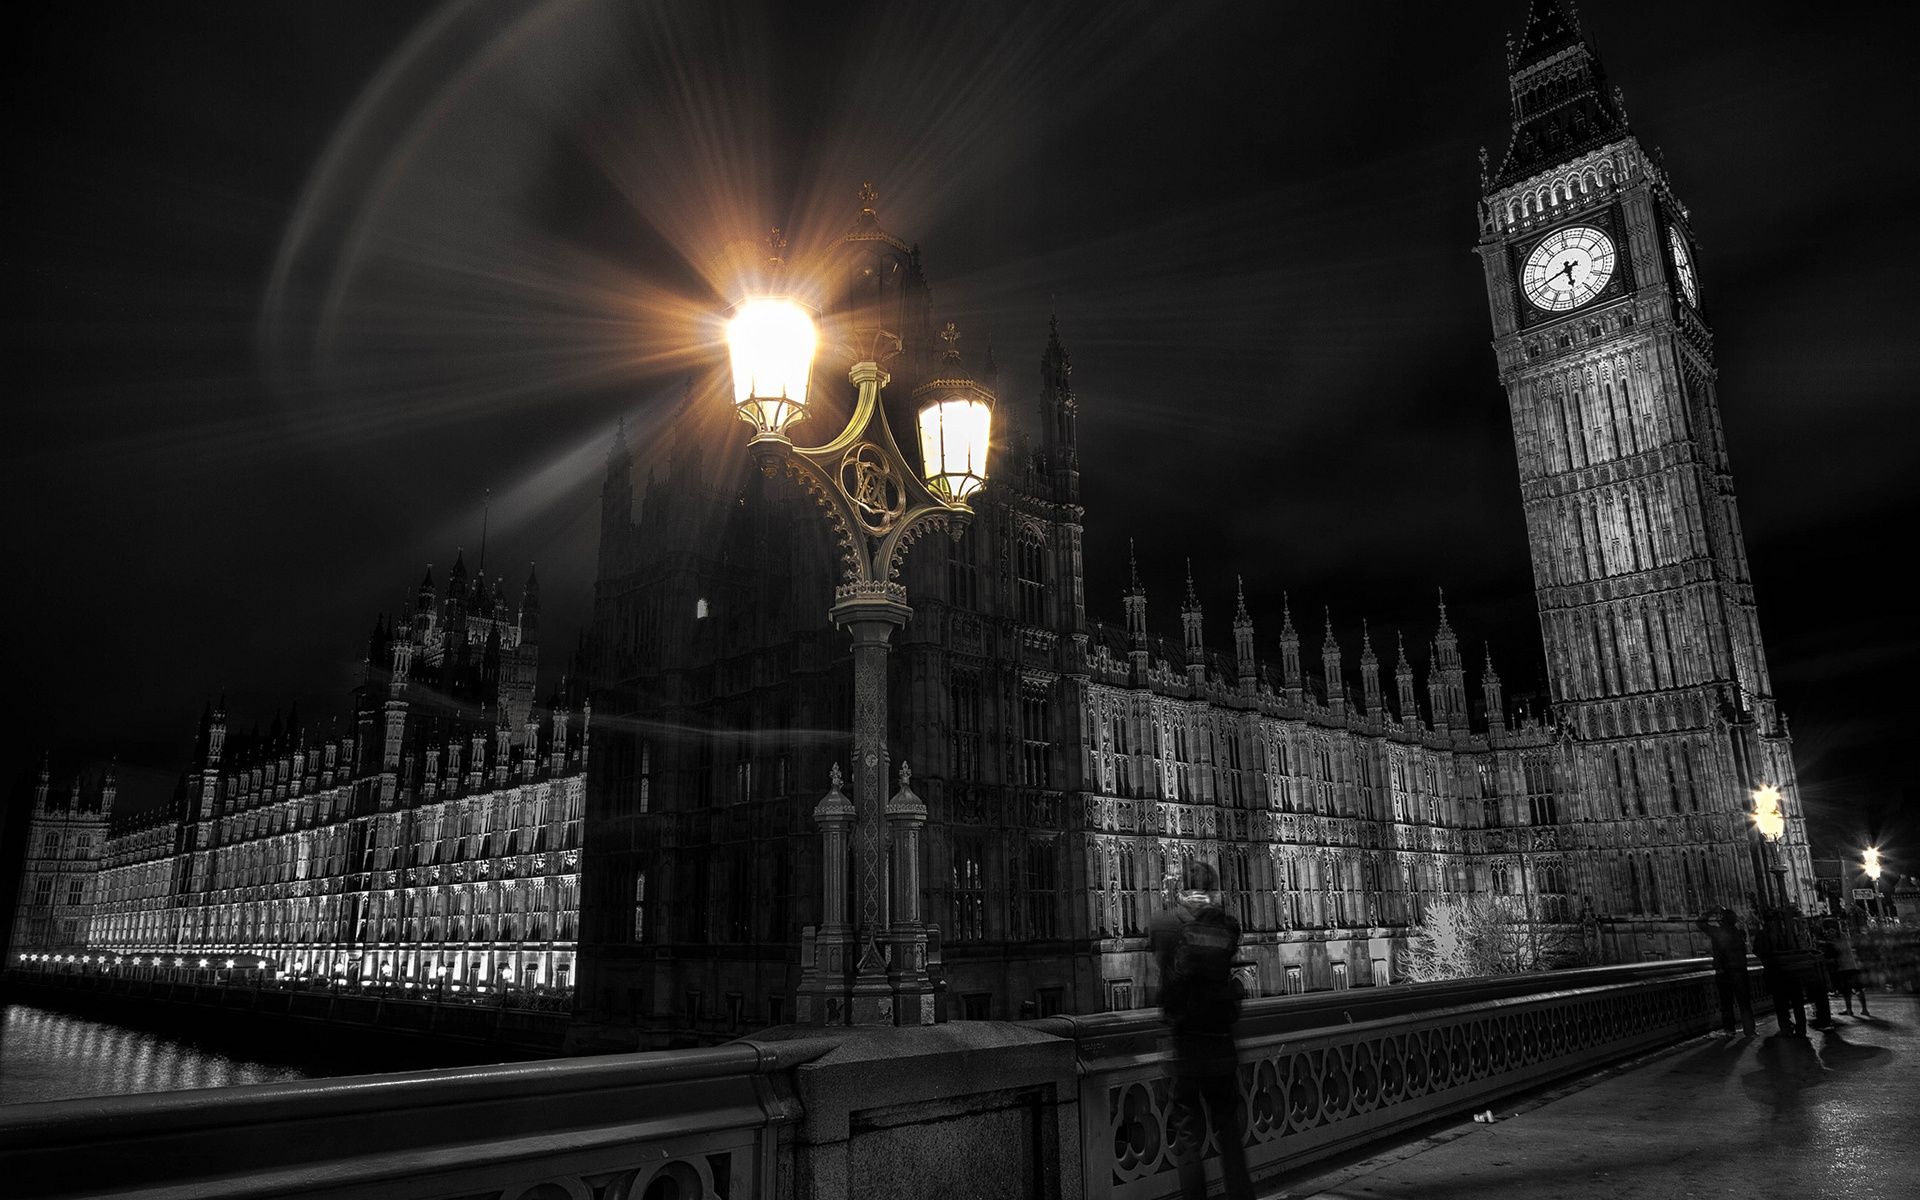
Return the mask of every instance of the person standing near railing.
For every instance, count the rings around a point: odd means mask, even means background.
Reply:
[[[1734,1036],[1736,1008],[1746,1037],[1756,1036],[1748,974],[1746,938],[1730,908],[1721,907],[1702,914],[1697,923],[1710,941],[1725,1036]]]
[[[1244,1113],[1238,1075],[1238,1053],[1234,1033],[1243,991],[1231,968],[1241,935],[1239,923],[1222,907],[1217,874],[1211,864],[1190,860],[1181,875],[1178,902],[1153,917],[1150,942],[1158,968],[1161,1009],[1171,1029],[1172,1064],[1170,1125],[1179,1150],[1179,1172],[1185,1200],[1206,1200],[1207,1193],[1202,1155],[1209,1121],[1220,1149],[1227,1200],[1253,1200],[1242,1130]]]

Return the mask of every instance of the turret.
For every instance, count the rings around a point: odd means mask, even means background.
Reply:
[[[411,622],[416,640],[422,640],[433,622],[435,603],[435,588],[431,564],[428,564],[421,583],[416,592]]]
[[[1347,708],[1340,648],[1332,633],[1330,608],[1325,610],[1325,631],[1322,647],[1322,661],[1326,692],[1327,705],[1336,717],[1344,718]]]
[[[456,562],[450,572],[445,596],[444,623],[443,664],[449,674],[443,678],[456,677],[467,656],[466,618],[469,589],[468,574],[464,564],[463,550],[456,548]]]
[[[537,645],[540,610],[540,591],[534,564],[530,563],[528,576],[523,587],[519,624],[520,644],[527,647]]]
[[[1399,721],[1410,729],[1417,729],[1421,722],[1416,700],[1414,672],[1405,649],[1403,636],[1397,633],[1397,661],[1395,674],[1398,694]]]
[[[1363,707],[1365,715],[1371,719],[1379,719],[1384,715],[1382,686],[1379,661],[1371,645],[1369,628],[1363,620],[1363,644],[1360,659],[1363,693]]]
[[[1146,594],[1139,573],[1131,539],[1129,545],[1130,584],[1123,598],[1129,637],[1133,682],[1137,687],[1145,684],[1150,656],[1146,623]]]
[[[1236,598],[1237,604],[1233,627],[1236,656],[1236,672],[1240,691],[1247,695],[1253,695],[1257,689],[1254,627],[1245,603],[1243,578],[1236,577]]]
[[[1286,701],[1289,705],[1298,706],[1304,703],[1304,683],[1301,665],[1299,636],[1291,617],[1290,602],[1287,595],[1283,592],[1283,624],[1279,638],[1282,660],[1282,675]]]
[[[1505,730],[1505,715],[1502,686],[1491,659],[1490,647],[1486,647],[1481,681],[1488,724],[1491,733]]]
[[[1464,732],[1468,726],[1463,664],[1458,649],[1457,638],[1449,623],[1442,589],[1439,599],[1439,623],[1435,638],[1431,644],[1431,668],[1428,683],[1434,726],[1438,729],[1448,728]]]
[[[1071,387],[1072,364],[1059,338],[1057,318],[1049,317],[1049,338],[1041,359],[1041,412],[1043,432],[1042,444],[1051,470],[1055,503],[1079,504],[1077,445],[1077,403]]]
[[[623,416],[618,424],[607,458],[607,469],[602,489],[599,552],[599,578],[606,579],[617,573],[622,549],[625,545],[632,518],[633,496],[631,472],[632,461]]]
[[[1191,560],[1187,559],[1187,589],[1181,612],[1187,672],[1189,685],[1197,689],[1203,687],[1206,681],[1206,665],[1202,626],[1202,611],[1195,589],[1191,568]]]

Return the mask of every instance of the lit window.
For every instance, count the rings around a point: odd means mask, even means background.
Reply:
[[[708,617],[709,613],[708,601],[704,597],[696,600],[695,619],[704,619]]]

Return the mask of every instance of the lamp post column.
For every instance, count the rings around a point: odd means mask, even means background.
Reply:
[[[848,1023],[857,1025],[894,1024],[893,1001],[887,966],[879,940],[888,920],[885,908],[886,867],[882,842],[884,791],[887,770],[888,652],[892,630],[904,624],[911,613],[898,584],[885,581],[844,584],[830,616],[851,632],[854,658],[853,773],[857,841],[856,876],[858,960],[854,975]]]

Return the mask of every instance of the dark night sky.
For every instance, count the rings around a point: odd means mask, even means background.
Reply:
[[[1467,645],[1488,641],[1511,691],[1542,686],[1514,458],[1475,254],[1476,147],[1505,148],[1504,35],[1521,24],[1523,0],[1427,5],[879,4],[860,10],[595,3],[324,2],[10,6],[6,14],[6,423],[0,478],[8,538],[7,777],[43,745],[172,769],[204,701],[224,690],[242,722],[297,701],[309,720],[343,713],[371,618],[462,544],[473,564],[483,488],[495,492],[487,563],[517,580],[539,560],[549,646],[570,645],[588,608],[601,455],[616,416],[662,430],[687,378],[721,365],[702,315],[729,301],[730,266],[770,223],[789,227],[798,247],[836,234],[871,178],[885,226],[923,247],[941,315],[994,344],[1006,411],[1030,408],[1050,304],[1074,358],[1081,406],[1090,608],[1117,620],[1128,537],[1137,538],[1155,626],[1173,632],[1187,554],[1222,645],[1239,573],[1269,655],[1285,588],[1312,643],[1325,605],[1352,654],[1361,618],[1424,647],[1440,585]],[[1894,9],[1588,1],[1582,14],[1643,139],[1659,146],[1694,219],[1727,429],[1776,689],[1794,724],[1802,789],[1820,833],[1847,847],[1884,837],[1896,869],[1920,867],[1920,831],[1904,752],[1917,725],[1915,609],[1896,564],[1914,537],[1915,295],[1907,246],[1917,105]]]

